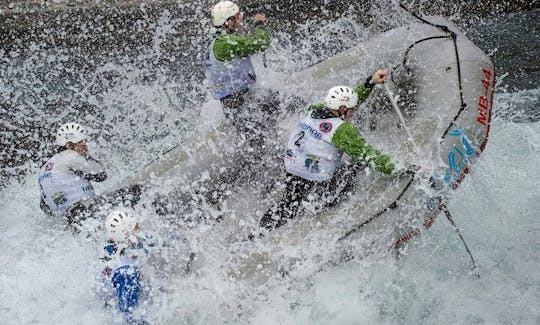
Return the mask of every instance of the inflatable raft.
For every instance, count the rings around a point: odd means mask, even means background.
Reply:
[[[388,94],[382,86],[376,86],[368,100],[357,113],[356,123],[369,143],[406,164],[417,164],[423,166],[420,174],[397,177],[382,175],[368,169],[359,171],[354,178],[355,193],[339,205],[319,210],[314,210],[255,241],[235,246],[236,250],[229,261],[228,275],[238,278],[255,278],[262,281],[280,270],[285,273],[339,261],[397,247],[430,226],[444,206],[445,201],[462,181],[486,146],[489,134],[495,77],[494,65],[486,54],[465,37],[454,24],[441,17],[428,17],[418,22],[390,30],[292,76],[287,80],[287,87],[299,90],[311,97],[321,99],[330,87],[340,84],[355,86],[379,68],[388,68],[390,75],[388,86],[392,93]],[[176,184],[196,184],[202,179],[217,180],[233,159],[241,159],[237,153],[239,142],[226,122],[220,122],[218,127],[204,130],[131,178],[128,183],[154,184],[162,187],[173,186],[169,180],[174,177]],[[239,224],[257,224],[261,214],[274,198],[263,192],[257,195],[251,190],[264,184],[251,184],[232,196],[237,205],[227,209],[232,217],[217,225],[214,234],[245,231]],[[395,100],[411,133],[412,139],[406,134],[403,124],[393,109],[388,96]],[[281,143],[285,144],[288,128],[297,118],[291,118],[290,124],[283,126]],[[193,193],[193,187],[184,186],[182,193]],[[277,166],[282,162],[277,157]]]
[[[358,173],[355,180],[355,193],[346,202],[323,210],[303,220],[297,220],[271,233],[263,244],[246,254],[241,254],[231,272],[236,277],[263,278],[274,275],[276,270],[305,270],[311,263],[316,270],[321,261],[332,264],[340,261],[398,247],[430,226],[445,206],[446,201],[463,180],[487,144],[490,127],[492,103],[495,81],[495,68],[489,57],[462,34],[455,25],[442,17],[429,17],[421,22],[393,29],[322,62],[293,76],[290,85],[322,95],[330,87],[340,84],[355,86],[351,81],[357,82],[380,67],[387,67],[391,73],[389,88],[402,113],[413,139],[409,138],[383,87],[376,87],[367,103],[357,113],[356,121],[368,142],[403,162],[421,165],[422,169],[418,174],[396,178],[366,171]]]

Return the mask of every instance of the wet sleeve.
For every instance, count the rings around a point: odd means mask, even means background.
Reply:
[[[103,181],[108,177],[102,165],[96,160],[89,156],[88,157],[84,157],[78,154],[74,154],[70,162],[69,167],[75,174],[88,180],[99,182]]]
[[[364,102],[368,97],[370,94],[373,87],[369,83],[370,78],[368,78],[368,80],[357,87],[356,87],[354,91],[358,94],[359,102],[360,103]]]
[[[216,40],[213,48],[216,59],[223,62],[231,60],[238,57],[248,56],[264,50],[270,45],[270,37],[267,29],[263,26],[259,26],[253,35],[249,36],[244,36],[233,34],[228,34],[220,35]]]
[[[305,110],[306,112],[310,112],[315,110],[317,109],[321,109],[325,108],[325,104],[323,103],[315,103],[317,104],[312,104],[308,106]]]
[[[392,174],[395,168],[395,165],[392,161],[391,157],[382,153],[373,147],[366,143],[359,130],[350,122],[345,122],[339,126],[332,138],[332,144],[349,155],[350,157],[364,165],[368,165],[374,168],[378,171],[385,174]]]

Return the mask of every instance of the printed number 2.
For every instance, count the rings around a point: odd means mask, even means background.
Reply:
[[[302,139],[304,138],[305,134],[305,132],[304,131],[300,131],[297,136],[297,138],[295,142],[294,141],[294,145],[298,146],[299,147],[303,144]]]

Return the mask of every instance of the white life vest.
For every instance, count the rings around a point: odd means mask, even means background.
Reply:
[[[248,88],[256,82],[256,75],[249,56],[245,57],[236,57],[230,61],[224,62],[218,61],[213,52],[215,38],[211,43],[205,55],[205,70],[206,78],[208,82],[212,97],[215,99],[220,99],[227,96]]]
[[[105,247],[105,255],[99,259],[103,262],[103,270],[101,275],[103,280],[106,285],[111,285],[111,279],[113,274],[116,270],[134,265],[136,265],[137,256],[132,255],[131,252],[126,253],[124,249],[128,249],[122,246],[120,247],[116,247],[112,244],[108,243]]]
[[[288,141],[286,153],[284,157],[285,166],[288,173],[313,181],[326,181],[332,178],[341,160],[343,152],[336,148],[332,143],[332,138],[339,126],[345,122],[340,118],[315,119],[311,117],[311,111],[298,122]]]
[[[128,242],[123,242],[116,244],[109,242],[104,246],[104,255],[100,259],[103,263],[104,269],[103,267],[102,277],[106,283],[110,283],[111,277],[115,270],[131,266],[137,266],[142,263],[139,258],[148,259],[149,255],[153,255],[150,250],[157,248],[157,253],[159,253],[159,247],[157,247],[156,238],[150,233],[141,231],[136,235],[137,241],[136,243]]]
[[[95,193],[92,184],[86,179],[75,174],[76,170],[86,174],[98,174],[104,171],[102,167],[98,162],[88,160],[83,156],[72,150],[65,150],[53,156],[41,169],[38,180],[44,201],[49,207],[52,213],[57,216],[61,215],[78,202],[85,200],[93,200]]]

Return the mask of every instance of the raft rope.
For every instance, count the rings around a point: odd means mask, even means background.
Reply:
[[[450,37],[453,42],[456,60],[458,79],[459,92],[461,105],[459,110],[443,134],[440,140],[441,141],[446,137],[450,130],[454,125],[456,121],[467,106],[464,100],[463,93],[461,67],[457,42],[457,33],[451,30],[447,26],[435,24],[424,19],[411,11],[400,1],[399,6],[403,9],[408,12],[414,17],[426,24],[427,24],[435,27],[450,35],[446,36],[436,36],[427,38],[417,41],[410,46],[409,47],[406,52],[403,61],[403,65],[409,73],[410,71],[406,63],[409,52],[414,46],[421,42],[434,39]],[[480,277],[476,263],[472,254],[465,240],[453,219],[446,205],[442,203],[439,208],[445,213],[446,217],[458,235],[466,250],[471,260],[473,268],[473,274],[475,278],[479,279]]]
[[[407,48],[402,63],[409,74],[411,72],[407,64],[408,56],[411,49],[418,44],[429,40],[447,38],[451,38],[453,42],[455,51],[460,99],[461,102],[460,109],[441,137],[441,141],[445,138],[450,130],[465,108],[466,106],[463,96],[461,69],[459,58],[459,53],[457,45],[457,34],[446,26],[432,23],[424,19],[412,12],[400,2],[399,6],[403,9],[411,14],[412,16],[425,23],[441,30],[449,35],[429,37],[416,41]],[[406,191],[408,190],[414,179],[415,174],[413,173],[411,178],[407,184],[399,195],[396,200],[392,202],[389,206],[377,213],[362,223],[354,227],[337,240],[340,241],[346,238],[374,220],[387,211],[396,208],[399,201]],[[473,261],[473,264],[476,270],[477,268],[471,253],[463,238],[460,233],[460,237]],[[439,208],[444,211],[448,218],[449,213],[447,207],[442,205]]]
[[[450,35],[445,36],[434,36],[422,39],[415,42],[409,46],[405,53],[403,61],[403,66],[406,68],[407,72],[411,72],[407,65],[407,61],[409,52],[413,47],[422,42],[429,40],[445,38],[451,38],[453,42],[456,59],[457,70],[458,78],[458,82],[460,98],[460,108],[459,110],[441,137],[441,141],[445,138],[450,130],[454,125],[456,121],[467,106],[464,100],[463,93],[462,79],[461,68],[457,43],[457,33],[451,30],[446,26],[432,23],[419,16],[413,12],[408,9],[401,1],[399,5],[401,8],[408,12],[414,17],[426,24],[430,25],[439,29]]]
[[[402,196],[404,195],[407,190],[411,185],[415,177],[415,173],[412,173],[410,179],[404,188],[396,199],[390,204],[385,208],[381,210],[375,214],[371,217],[360,224],[355,226],[338,239],[338,241],[340,241],[348,237],[359,230],[363,227],[371,222],[387,211],[393,209],[397,208],[397,205]]]

